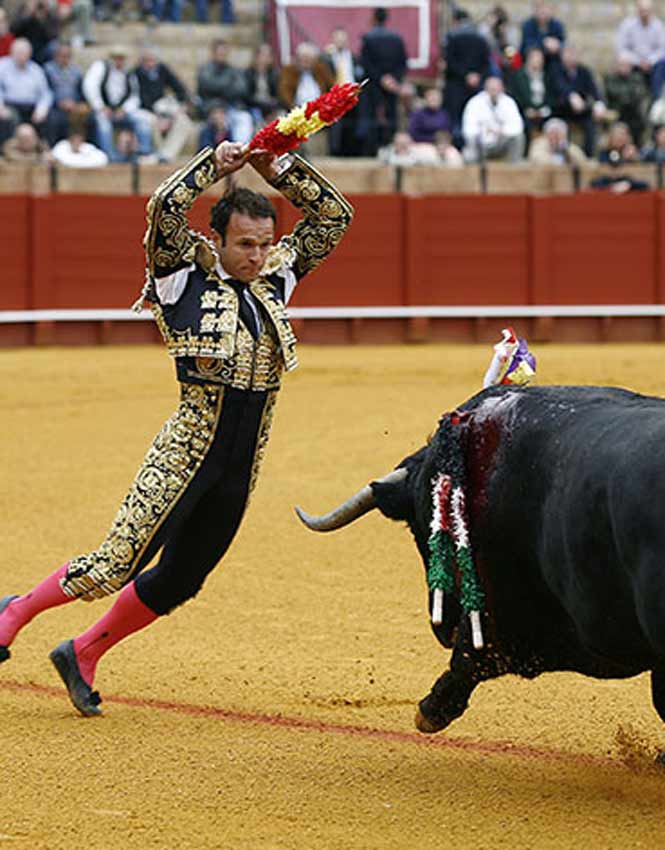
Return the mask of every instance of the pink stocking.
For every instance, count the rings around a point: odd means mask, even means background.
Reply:
[[[158,615],[144,604],[139,598],[133,582],[123,588],[112,608],[84,633],[74,639],[73,644],[81,675],[87,684],[92,687],[98,661],[111,647],[132,633],[144,628],[157,619]]]
[[[7,647],[11,644],[19,631],[41,612],[74,600],[74,598],[65,594],[60,584],[60,580],[65,574],[69,564],[65,564],[45,579],[31,591],[24,595],[13,599],[0,614],[0,646]]]

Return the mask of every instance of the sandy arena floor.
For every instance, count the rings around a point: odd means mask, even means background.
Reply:
[[[490,352],[488,346],[302,348],[300,369],[284,382],[263,477],[231,553],[195,601],[114,649],[102,662],[96,683],[105,698],[104,718],[80,719],[65,698],[46,654],[60,639],[76,635],[109,605],[75,603],[44,614],[17,638],[12,660],[0,670],[0,847],[15,850],[189,850],[461,850],[661,847],[665,778],[650,767],[654,750],[665,743],[665,730],[650,705],[648,678],[603,683],[568,674],[547,675],[531,683],[507,677],[478,688],[466,715],[441,735],[428,739],[413,730],[413,708],[445,666],[445,655],[428,631],[423,570],[405,529],[373,514],[338,534],[316,536],[298,524],[291,507],[297,502],[314,513],[330,507],[421,445],[441,414],[478,389]],[[2,566],[0,594],[25,591],[50,570],[99,543],[149,441],[177,402],[172,366],[160,348],[8,350],[0,353]],[[543,347],[538,349],[541,383],[607,383],[665,395],[665,347]]]

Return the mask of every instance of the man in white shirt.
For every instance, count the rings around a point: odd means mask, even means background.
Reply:
[[[104,152],[90,143],[85,142],[81,133],[74,132],[69,137],[58,142],[51,150],[51,155],[55,162],[66,167],[79,168],[88,168],[101,167],[107,165],[109,160]]]
[[[331,34],[331,42],[326,48],[326,54],[335,77],[335,83],[342,84],[358,82],[362,79],[363,73],[362,69],[357,63],[350,49],[348,32],[342,27],[336,27]],[[335,156],[359,156],[361,152],[361,146],[356,132],[358,116],[358,110],[351,110],[328,129],[330,153]]]
[[[524,150],[524,124],[515,100],[505,93],[502,80],[497,77],[488,77],[485,82],[484,89],[467,102],[462,117],[462,130],[465,140],[464,157],[467,162],[474,162],[480,159],[497,159],[515,163],[522,159]]]
[[[140,100],[135,79],[125,69],[127,54],[126,48],[118,45],[111,49],[108,60],[101,59],[92,63],[83,80],[83,94],[93,110],[97,144],[112,161],[115,157],[116,153],[113,137],[114,130],[122,128],[130,129],[135,133],[138,140],[140,156],[152,153],[152,134],[150,124],[140,117]]]

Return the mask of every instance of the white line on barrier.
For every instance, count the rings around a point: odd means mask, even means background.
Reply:
[[[509,305],[457,306],[383,306],[361,307],[314,307],[288,308],[289,316],[294,319],[341,319],[384,318],[393,319],[416,318],[484,318],[585,317],[652,317],[665,316],[665,304],[627,304],[623,305]],[[0,311],[0,324],[60,321],[70,322],[89,321],[143,321],[152,319],[150,311],[144,310],[140,313],[135,313],[128,309],[54,309],[52,310]]]

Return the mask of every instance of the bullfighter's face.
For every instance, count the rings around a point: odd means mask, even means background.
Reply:
[[[272,218],[253,218],[245,214],[234,211],[231,215],[226,230],[225,239],[216,238],[222,266],[231,277],[243,283],[248,283],[258,277],[274,239],[274,223]]]

